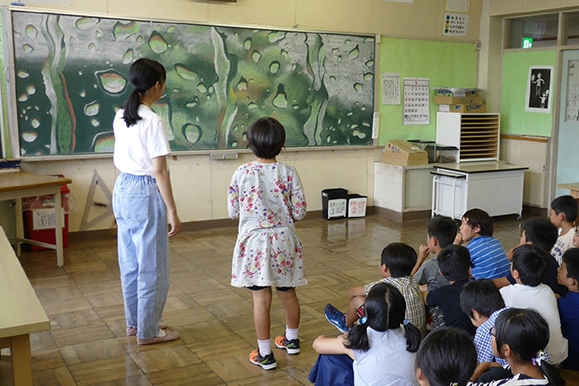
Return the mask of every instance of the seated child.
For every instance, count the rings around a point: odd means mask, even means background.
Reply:
[[[336,338],[323,336],[317,337],[313,344],[314,350],[320,354],[309,376],[310,382],[323,386],[330,385],[389,385],[412,386],[417,385],[414,367],[414,362],[421,338],[421,332],[404,318],[406,307],[404,298],[394,285],[386,283],[379,283],[372,288],[366,297],[364,310],[365,316],[360,319],[360,324],[353,327],[348,333]]]
[[[569,291],[565,296],[558,299],[558,305],[563,336],[569,341],[569,354],[567,358],[563,363],[564,367],[574,370],[579,370],[579,248],[573,248],[568,250],[563,254],[561,267],[559,269],[558,279],[561,284],[567,287]]]
[[[460,303],[460,291],[470,278],[470,256],[468,251],[465,247],[454,245],[449,245],[441,251],[437,258],[441,274],[450,281],[450,285],[441,287],[432,291],[424,293],[426,305],[430,307],[435,306],[440,307],[443,317],[445,326],[461,328],[468,332],[471,336],[475,334],[475,329],[468,316],[461,308]]]
[[[490,332],[493,342],[493,351],[495,355],[506,360],[513,373],[513,378],[490,382],[471,382],[469,386],[532,385],[564,386],[565,382],[556,368],[549,364],[545,357],[544,350],[549,340],[549,327],[546,320],[537,312],[531,309],[510,308],[503,311],[496,320],[495,326]]]
[[[562,260],[562,256],[565,251],[573,246],[573,231],[574,223],[578,215],[578,204],[576,199],[568,194],[554,199],[551,204],[550,217],[550,221],[560,230],[559,237],[556,242],[551,251],[551,255],[555,258],[560,265]]]
[[[419,288],[410,274],[416,263],[417,257],[416,253],[413,248],[403,243],[391,243],[383,249],[381,256],[381,264],[379,269],[382,279],[364,286],[351,288],[348,293],[350,301],[348,307],[347,312],[343,313],[331,304],[327,304],[324,311],[327,320],[341,332],[345,334],[363,314],[361,307],[364,303],[367,295],[373,286],[382,282],[389,283],[395,286],[402,294],[406,302],[406,319],[420,330],[423,335],[426,333],[425,320],[425,309]]]
[[[499,241],[492,237],[493,233],[493,224],[491,219],[487,213],[480,209],[471,209],[464,213],[460,227],[460,233],[455,240],[455,244],[459,245],[465,242],[469,242],[467,246],[471,257],[472,276],[477,279],[485,278],[494,279],[503,277],[508,274],[510,265],[504,249]]]
[[[471,379],[476,380],[484,373],[492,369],[492,379],[500,379],[512,377],[512,373],[508,370],[502,368],[509,365],[505,360],[494,355],[492,350],[490,330],[494,327],[495,321],[502,311],[506,309],[504,301],[499,291],[491,280],[487,279],[481,279],[468,282],[463,288],[460,294],[460,302],[461,308],[469,317],[473,325],[477,328],[474,338],[474,342],[477,352],[477,359],[478,365]]]
[[[548,286],[541,283],[549,267],[549,254],[537,246],[527,244],[514,248],[511,272],[517,284],[503,287],[500,291],[507,307],[531,308],[537,311],[548,323],[550,335],[547,346],[548,351],[551,357],[551,362],[555,365],[562,363],[568,355],[568,343],[561,333],[561,323],[557,306],[557,301],[553,292]]]
[[[537,217],[529,220],[523,225],[523,229],[519,245],[528,244],[535,245],[549,253],[557,240],[558,234],[557,228],[548,220],[544,218]],[[557,282],[557,271],[560,265],[553,256],[550,256],[549,263],[549,268],[542,283],[547,285],[557,294],[564,296],[567,292],[567,288]],[[510,284],[515,284],[515,281],[510,272],[505,278],[499,278],[494,280],[495,285],[500,288]],[[514,247],[506,254],[512,261],[512,253],[516,247]]]
[[[416,375],[419,385],[424,386],[466,386],[477,364],[477,353],[471,337],[464,330],[446,327],[434,330],[422,341],[417,354],[415,363],[416,369]]]
[[[426,288],[420,290],[427,291],[431,291],[444,285],[451,284],[440,274],[438,263],[436,258],[442,249],[452,244],[457,234],[457,225],[455,221],[449,217],[441,216],[435,216],[428,222],[426,246],[419,246],[418,260],[413,270],[414,280],[421,286],[426,285]],[[426,259],[430,253],[430,259]]]

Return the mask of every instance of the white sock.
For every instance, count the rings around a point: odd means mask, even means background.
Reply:
[[[270,354],[271,352],[270,339],[266,339],[268,340],[257,340],[258,344],[258,347],[260,355],[264,357],[265,356]]]
[[[159,332],[156,337],[164,337],[168,334],[163,330],[159,329]]]
[[[291,340],[298,339],[298,328],[292,329],[286,326],[286,331],[285,336],[286,334],[286,339]]]

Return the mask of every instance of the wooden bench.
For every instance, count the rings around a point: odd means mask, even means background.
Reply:
[[[0,303],[0,348],[10,348],[11,350],[14,386],[31,386],[33,383],[30,338],[29,334],[50,330],[50,322],[7,238],[2,228],[0,226],[0,294],[1,298]]]

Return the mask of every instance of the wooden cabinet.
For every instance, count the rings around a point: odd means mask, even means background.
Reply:
[[[457,162],[474,161],[498,161],[499,157],[500,115],[495,113],[468,114],[456,113],[438,112],[436,126],[436,143],[442,145],[456,146],[459,150],[459,154]]]

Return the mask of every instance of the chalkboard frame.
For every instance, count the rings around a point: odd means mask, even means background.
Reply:
[[[164,63],[168,72],[168,88],[164,102],[163,99],[152,107],[170,123],[168,126],[173,153],[179,154],[204,154],[204,153],[224,152],[243,152],[246,147],[243,130],[258,116],[270,115],[278,118],[285,125],[288,136],[286,144],[288,150],[316,150],[367,148],[377,145],[373,133],[378,129],[373,127],[376,108],[378,84],[375,76],[379,61],[379,36],[373,34],[348,34],[344,33],[312,32],[303,30],[276,29],[263,28],[263,27],[247,27],[228,26],[228,25],[214,25],[215,24],[191,23],[186,21],[131,19],[126,17],[113,17],[109,15],[90,15],[90,16],[49,10],[15,9],[9,8],[10,17],[4,17],[9,23],[5,23],[5,27],[8,25],[11,62],[15,64],[11,69],[13,82],[7,82],[13,96],[12,108],[10,108],[11,127],[15,128],[17,132],[12,138],[17,138],[12,145],[13,153],[32,160],[36,158],[45,159],[55,157],[60,159],[68,157],[77,158],[79,156],[92,158],[110,155],[112,150],[111,131],[98,131],[98,134],[105,133],[99,149],[105,149],[105,151],[84,150],[77,151],[74,144],[75,138],[64,138],[66,135],[59,133],[59,127],[65,127],[72,122],[69,116],[68,119],[59,120],[51,124],[49,141],[40,142],[40,148],[27,145],[39,139],[30,134],[35,131],[30,128],[31,122],[38,127],[32,129],[45,128],[39,122],[38,113],[35,121],[26,111],[37,110],[38,103],[30,102],[28,106],[22,106],[21,99],[29,98],[24,103],[43,94],[40,86],[30,89],[30,83],[20,76],[23,66],[20,66],[22,56],[18,56],[18,49],[22,49],[22,41],[17,40],[23,36],[37,38],[41,33],[44,37],[51,34],[50,27],[54,33],[63,32],[58,22],[67,17],[69,21],[74,19],[78,29],[78,22],[85,23],[83,26],[88,32],[98,34],[99,28],[89,29],[103,21],[114,22],[121,27],[121,34],[125,34],[124,38],[127,39],[135,35],[134,30],[143,30],[143,26],[153,25],[157,27],[151,30],[157,34],[152,37],[159,39],[157,28],[165,28],[165,33],[171,29],[173,32],[179,27],[205,31],[203,33],[209,33],[213,39],[220,35],[226,35],[226,31],[244,31],[250,37],[274,39],[271,47],[283,51],[275,43],[292,36],[295,39],[310,39],[309,46],[306,45],[307,65],[299,66],[299,49],[302,54],[305,47],[299,47],[296,42],[296,53],[285,52],[285,58],[296,68],[301,70],[302,78],[292,79],[291,84],[303,85],[304,79],[310,82],[308,90],[320,94],[321,85],[333,76],[326,66],[333,54],[335,61],[339,54],[342,61],[350,65],[363,55],[360,52],[363,51],[365,56],[364,64],[367,68],[360,72],[360,65],[354,66],[357,70],[355,73],[340,71],[344,78],[361,77],[363,82],[352,81],[352,89],[347,91],[341,90],[341,94],[354,94],[363,90],[365,98],[362,103],[352,104],[349,109],[344,109],[343,101],[332,106],[332,102],[339,97],[328,92],[327,88],[322,92],[322,97],[307,95],[304,100],[311,102],[305,109],[307,111],[313,110],[316,105],[317,114],[311,114],[305,119],[300,106],[292,106],[296,111],[291,111],[285,114],[279,113],[282,109],[279,104],[265,109],[258,114],[246,114],[250,119],[238,125],[230,125],[228,135],[235,132],[235,139],[223,140],[223,138],[216,139],[215,146],[188,147],[180,146],[177,141],[180,140],[181,146],[189,133],[185,131],[185,125],[178,125],[178,130],[174,129],[173,119],[170,114],[173,113],[173,118],[176,110],[171,111],[171,104],[176,101],[166,96],[172,92],[179,92],[176,88],[171,88],[170,81],[176,79],[176,76],[194,78],[196,75],[185,64],[180,68],[183,72],[178,74],[179,67],[173,63],[169,66]],[[67,114],[62,112],[70,112],[73,97],[79,98],[78,95],[72,95],[79,90],[66,90],[66,84],[54,84],[52,87],[58,93],[58,90],[64,90],[62,95],[65,97],[60,99],[66,102],[59,105],[58,101],[51,105],[49,110],[57,113],[57,116],[66,116]],[[21,21],[14,22],[14,15],[27,15],[28,20],[30,15],[46,19],[44,25],[52,24],[43,31],[31,31],[28,24],[24,27]],[[62,68],[66,66],[66,60],[53,59],[63,55],[58,46],[53,50],[51,66],[53,78],[63,78]],[[115,96],[114,109],[119,109],[131,88],[125,82],[124,91]],[[264,99],[269,103],[275,99],[271,90],[277,88],[277,95],[279,95],[281,81],[277,83],[271,82],[267,90],[271,95]],[[126,74],[127,71],[118,70],[113,62],[101,71],[106,74]],[[327,40],[343,39],[345,46],[336,48],[327,45]],[[234,80],[227,84],[225,94],[228,97],[233,86],[237,86],[239,91],[239,83]],[[143,41],[147,40],[147,46],[152,50],[156,48],[150,42],[152,41],[151,34],[146,37],[140,36]],[[215,86],[212,91],[209,91],[216,83],[213,83],[202,92],[218,94]],[[94,98],[84,98],[90,102],[84,104],[85,112],[91,109],[91,102]],[[231,115],[227,115],[228,104],[218,112],[231,118]],[[192,131],[192,139],[203,137],[203,132],[196,135],[195,130]],[[95,82],[94,89],[104,88],[103,83]],[[328,111],[333,111],[333,121],[330,119],[327,125]],[[75,130],[86,130],[88,125],[76,126]],[[362,50],[351,43],[365,43]],[[124,70],[128,70],[131,61],[125,60]],[[141,56],[151,57],[151,55],[134,54],[133,60]],[[167,43],[167,46],[155,49],[171,49],[171,43]],[[289,104],[291,104],[290,98],[286,97],[286,111]],[[82,114],[70,114],[74,120]],[[287,63],[278,63],[279,68],[289,65]],[[199,123],[199,117],[193,122],[192,127]],[[110,125],[109,120],[102,121],[103,125]],[[210,130],[206,136],[217,135]],[[301,114],[302,120],[292,118]],[[72,33],[68,37],[73,45]],[[247,57],[255,61],[253,54]],[[42,84],[46,85],[46,73]],[[48,19],[59,19],[56,23]],[[307,134],[303,128],[309,126]],[[255,78],[259,78],[259,70]],[[293,75],[285,73],[285,77]],[[99,49],[94,45],[93,50]],[[101,122],[94,122],[100,126]],[[159,59],[153,55],[153,59]],[[313,56],[318,55],[317,60]],[[220,127],[223,128],[223,120]],[[63,39],[66,42],[66,36]],[[72,83],[77,84],[75,80]]]

